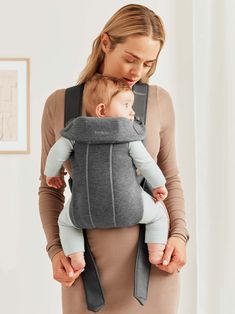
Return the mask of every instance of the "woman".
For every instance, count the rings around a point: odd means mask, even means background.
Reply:
[[[172,314],[177,312],[179,297],[179,272],[186,262],[186,244],[188,237],[185,220],[183,193],[181,187],[175,156],[174,131],[174,113],[170,96],[164,89],[156,86],[150,86],[149,90],[146,125],[147,137],[147,149],[156,160],[166,178],[169,194],[165,202],[170,217],[170,233],[163,259],[163,264],[151,268],[148,299],[145,305],[141,306],[133,297],[133,282],[136,250],[139,232],[139,225],[129,228],[96,230],[88,230],[87,233],[90,246],[97,263],[105,296],[106,303],[100,312],[105,313],[125,314],[136,313]],[[92,52],[85,67],[80,76],[78,84],[88,81],[96,72],[115,77],[124,78],[131,87],[137,82],[147,83],[149,78],[155,71],[158,57],[164,43],[165,37],[162,21],[154,12],[141,5],[128,5],[123,7],[114,14],[94,42]],[[64,314],[90,313],[87,309],[82,281],[79,273],[74,273],[69,259],[64,256],[59,239],[57,220],[64,203],[64,189],[55,190],[48,187],[43,172],[47,155],[50,148],[58,138],[60,129],[64,127],[64,99],[65,89],[56,91],[46,100],[42,121],[42,148],[41,171],[41,185],[39,189],[39,202],[41,218],[47,239],[47,250],[52,263],[54,278],[62,284],[62,301]],[[65,168],[70,174],[70,163],[65,163]]]

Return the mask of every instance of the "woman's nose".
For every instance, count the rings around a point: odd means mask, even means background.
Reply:
[[[135,64],[134,66],[133,64],[133,68],[132,66],[130,73],[131,71],[131,75],[138,79],[142,77],[142,69],[143,69],[141,64]]]

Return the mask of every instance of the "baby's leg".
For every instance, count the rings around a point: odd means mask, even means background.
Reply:
[[[78,229],[73,225],[69,215],[69,209],[70,199],[65,205],[65,206],[61,212],[58,219],[59,231],[60,238],[62,246],[65,256],[70,257],[72,266],[76,272],[77,269],[78,270],[83,269],[85,266],[84,253],[84,241],[82,229]]]
[[[147,242],[149,254],[149,262],[156,265],[161,263],[166,243],[167,243],[169,228],[169,217],[166,209],[164,205],[160,202],[155,202],[149,194],[142,190],[143,207],[144,209],[142,218],[140,222],[146,224],[145,239],[146,244]]]

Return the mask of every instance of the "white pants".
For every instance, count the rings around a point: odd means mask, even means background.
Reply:
[[[143,216],[139,224],[146,224],[145,233],[145,243],[154,243],[165,244],[167,243],[169,228],[169,218],[168,213],[164,205],[160,202],[154,202],[151,196],[142,189],[143,209]],[[83,233],[82,229],[76,228],[71,221],[69,213],[70,198],[61,212],[58,219],[59,229],[60,238],[64,253],[67,256],[73,253],[78,252],[84,251],[84,242]]]

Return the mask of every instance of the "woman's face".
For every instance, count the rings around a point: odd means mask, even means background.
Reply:
[[[160,49],[160,42],[152,39],[146,36],[128,36],[124,43],[118,44],[116,45],[115,49],[111,50],[110,49],[111,44],[108,36],[105,32],[102,37],[101,42],[101,47],[105,54],[104,62],[100,70],[101,74],[125,79],[131,88],[134,84],[146,75],[150,69],[152,64],[156,62],[157,55]]]

